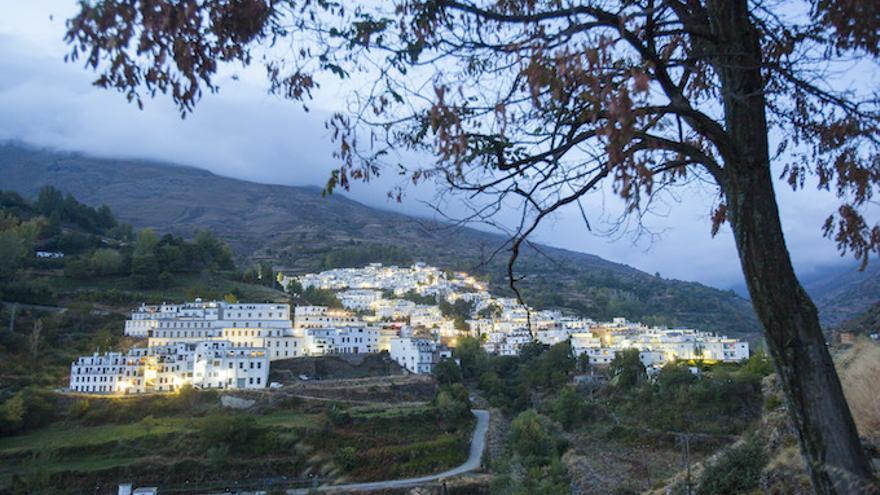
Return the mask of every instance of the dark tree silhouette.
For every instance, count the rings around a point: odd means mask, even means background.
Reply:
[[[510,234],[510,286],[516,291],[515,261],[522,245],[542,221],[563,207],[580,207],[589,228],[582,198],[608,184],[627,204],[623,223],[639,228],[653,201],[676,188],[700,184],[718,191],[711,224],[713,235],[725,221],[731,226],[748,288],[777,368],[814,488],[818,493],[849,493],[876,485],[823,338],[816,308],[796,278],[781,229],[773,176],[780,172],[795,190],[814,183],[837,194],[841,206],[826,219],[825,234],[865,264],[880,248],[880,229],[862,216],[880,179],[878,95],[841,72],[856,74],[879,60],[880,3],[872,1],[670,0],[496,0],[399,0],[394,4],[321,1],[203,0],[101,0],[83,3],[79,14],[69,21],[70,59],[81,59],[100,73],[96,85],[119,90],[141,106],[143,97],[167,93],[186,115],[205,92],[219,89],[213,80],[222,62],[264,63],[271,93],[306,103],[320,81],[332,76],[364,82],[352,95],[351,111],[335,115],[327,122],[338,144],[338,167],[328,182],[328,190],[368,180],[389,167],[416,182],[436,180],[474,208],[466,220],[491,221],[502,205],[519,204],[522,219]],[[414,168],[398,157],[412,152],[431,153],[437,161]]]

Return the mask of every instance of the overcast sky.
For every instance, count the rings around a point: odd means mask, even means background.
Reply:
[[[322,121],[342,97],[340,89],[323,88],[307,114],[298,105],[266,95],[260,70],[236,71],[237,81],[228,76],[221,79],[221,93],[205,97],[192,115],[183,121],[168,100],[149,101],[142,112],[117,93],[96,89],[89,84],[95,77],[79,64],[64,64],[63,22],[77,10],[74,0],[43,0],[32,2],[0,0],[4,15],[0,17],[0,140],[14,139],[37,145],[110,157],[147,158],[201,167],[222,175],[262,182],[292,185],[324,185],[333,164],[330,154],[333,147]],[[651,240],[610,239],[585,231],[577,208],[559,213],[537,233],[536,239],[546,244],[591,253],[667,277],[698,281],[726,289],[741,284],[739,265],[728,226],[713,239],[710,235],[709,215],[711,195],[694,191],[664,214],[649,219],[649,226],[661,235]],[[821,223],[837,206],[831,194],[810,190],[795,192],[780,184],[777,188],[788,245],[798,270],[806,275],[816,267],[850,262],[837,254],[834,243],[821,237]],[[430,190],[407,195],[403,204],[387,201],[386,194],[394,179],[386,178],[374,184],[356,185],[348,195],[372,206],[430,216],[430,210],[415,199],[432,195]]]

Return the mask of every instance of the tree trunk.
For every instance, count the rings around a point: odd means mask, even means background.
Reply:
[[[821,494],[866,493],[877,487],[819,324],[817,309],[798,281],[792,266],[782,231],[770,167],[759,34],[750,21],[747,0],[708,0],[709,21],[716,39],[713,65],[720,78],[726,129],[734,148],[734,157],[726,161],[722,186],[741,264],[753,305],[764,328],[764,333],[784,391],[789,412],[798,435],[802,454],[815,491]]]

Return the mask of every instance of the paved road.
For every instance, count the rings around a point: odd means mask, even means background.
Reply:
[[[487,410],[473,409],[473,414],[477,417],[477,422],[471,442],[469,456],[465,463],[453,469],[432,475],[414,478],[347,484],[319,486],[316,491],[323,492],[337,492],[344,493],[385,489],[408,488],[460,475],[478,469],[485,446],[490,414]],[[308,489],[295,489],[286,491],[288,495],[302,495],[310,493]]]

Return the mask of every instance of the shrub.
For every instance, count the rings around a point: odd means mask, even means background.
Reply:
[[[678,364],[674,362],[668,362],[661,370],[657,378],[657,382],[663,392],[673,392],[683,386],[687,386],[696,382],[697,378],[690,370],[687,365]]]
[[[56,405],[54,396],[50,393],[36,388],[26,388],[12,396],[0,405],[0,435],[11,435],[38,428],[52,422],[55,418]]]
[[[731,495],[748,492],[757,488],[761,471],[768,462],[768,458],[761,445],[753,437],[743,443],[732,447],[721,454],[716,461],[707,466],[700,478],[697,491],[697,495]]]
[[[622,390],[628,390],[634,388],[645,381],[647,376],[644,365],[640,361],[639,351],[636,349],[628,349],[616,354],[609,367],[609,371],[613,379],[613,383]]]
[[[25,411],[24,401],[21,394],[17,394],[0,404],[0,435],[12,435],[20,431],[22,428]]]
[[[510,433],[510,444],[514,452],[525,458],[530,457],[547,458],[553,454],[554,445],[546,419],[531,409],[521,413],[511,422]]]
[[[439,385],[451,385],[457,383],[461,383],[463,379],[461,369],[455,361],[450,359],[444,359],[437,364],[434,368],[433,374]]]
[[[577,426],[587,420],[590,414],[589,408],[585,401],[576,391],[569,387],[562,390],[551,406],[551,417],[562,425],[567,430]]]
[[[346,411],[340,407],[336,404],[334,404],[327,410],[326,414],[327,418],[332,425],[336,426],[340,426],[345,425],[351,422],[351,415]]]
[[[461,418],[467,415],[469,409],[468,404],[457,397],[454,392],[447,390],[441,390],[438,394],[435,400],[436,407],[439,415],[442,420],[448,423],[452,423]]]
[[[333,455],[333,462],[339,467],[345,471],[349,471],[355,467],[357,463],[357,452],[355,448],[350,446],[338,449]]]
[[[254,447],[263,432],[256,424],[254,418],[248,415],[231,415],[215,414],[205,418],[200,425],[199,434],[207,448],[224,446],[239,449],[246,449]]]
[[[764,407],[766,411],[773,411],[777,409],[782,406],[783,402],[781,398],[778,394],[771,394],[766,398],[765,402]]]

